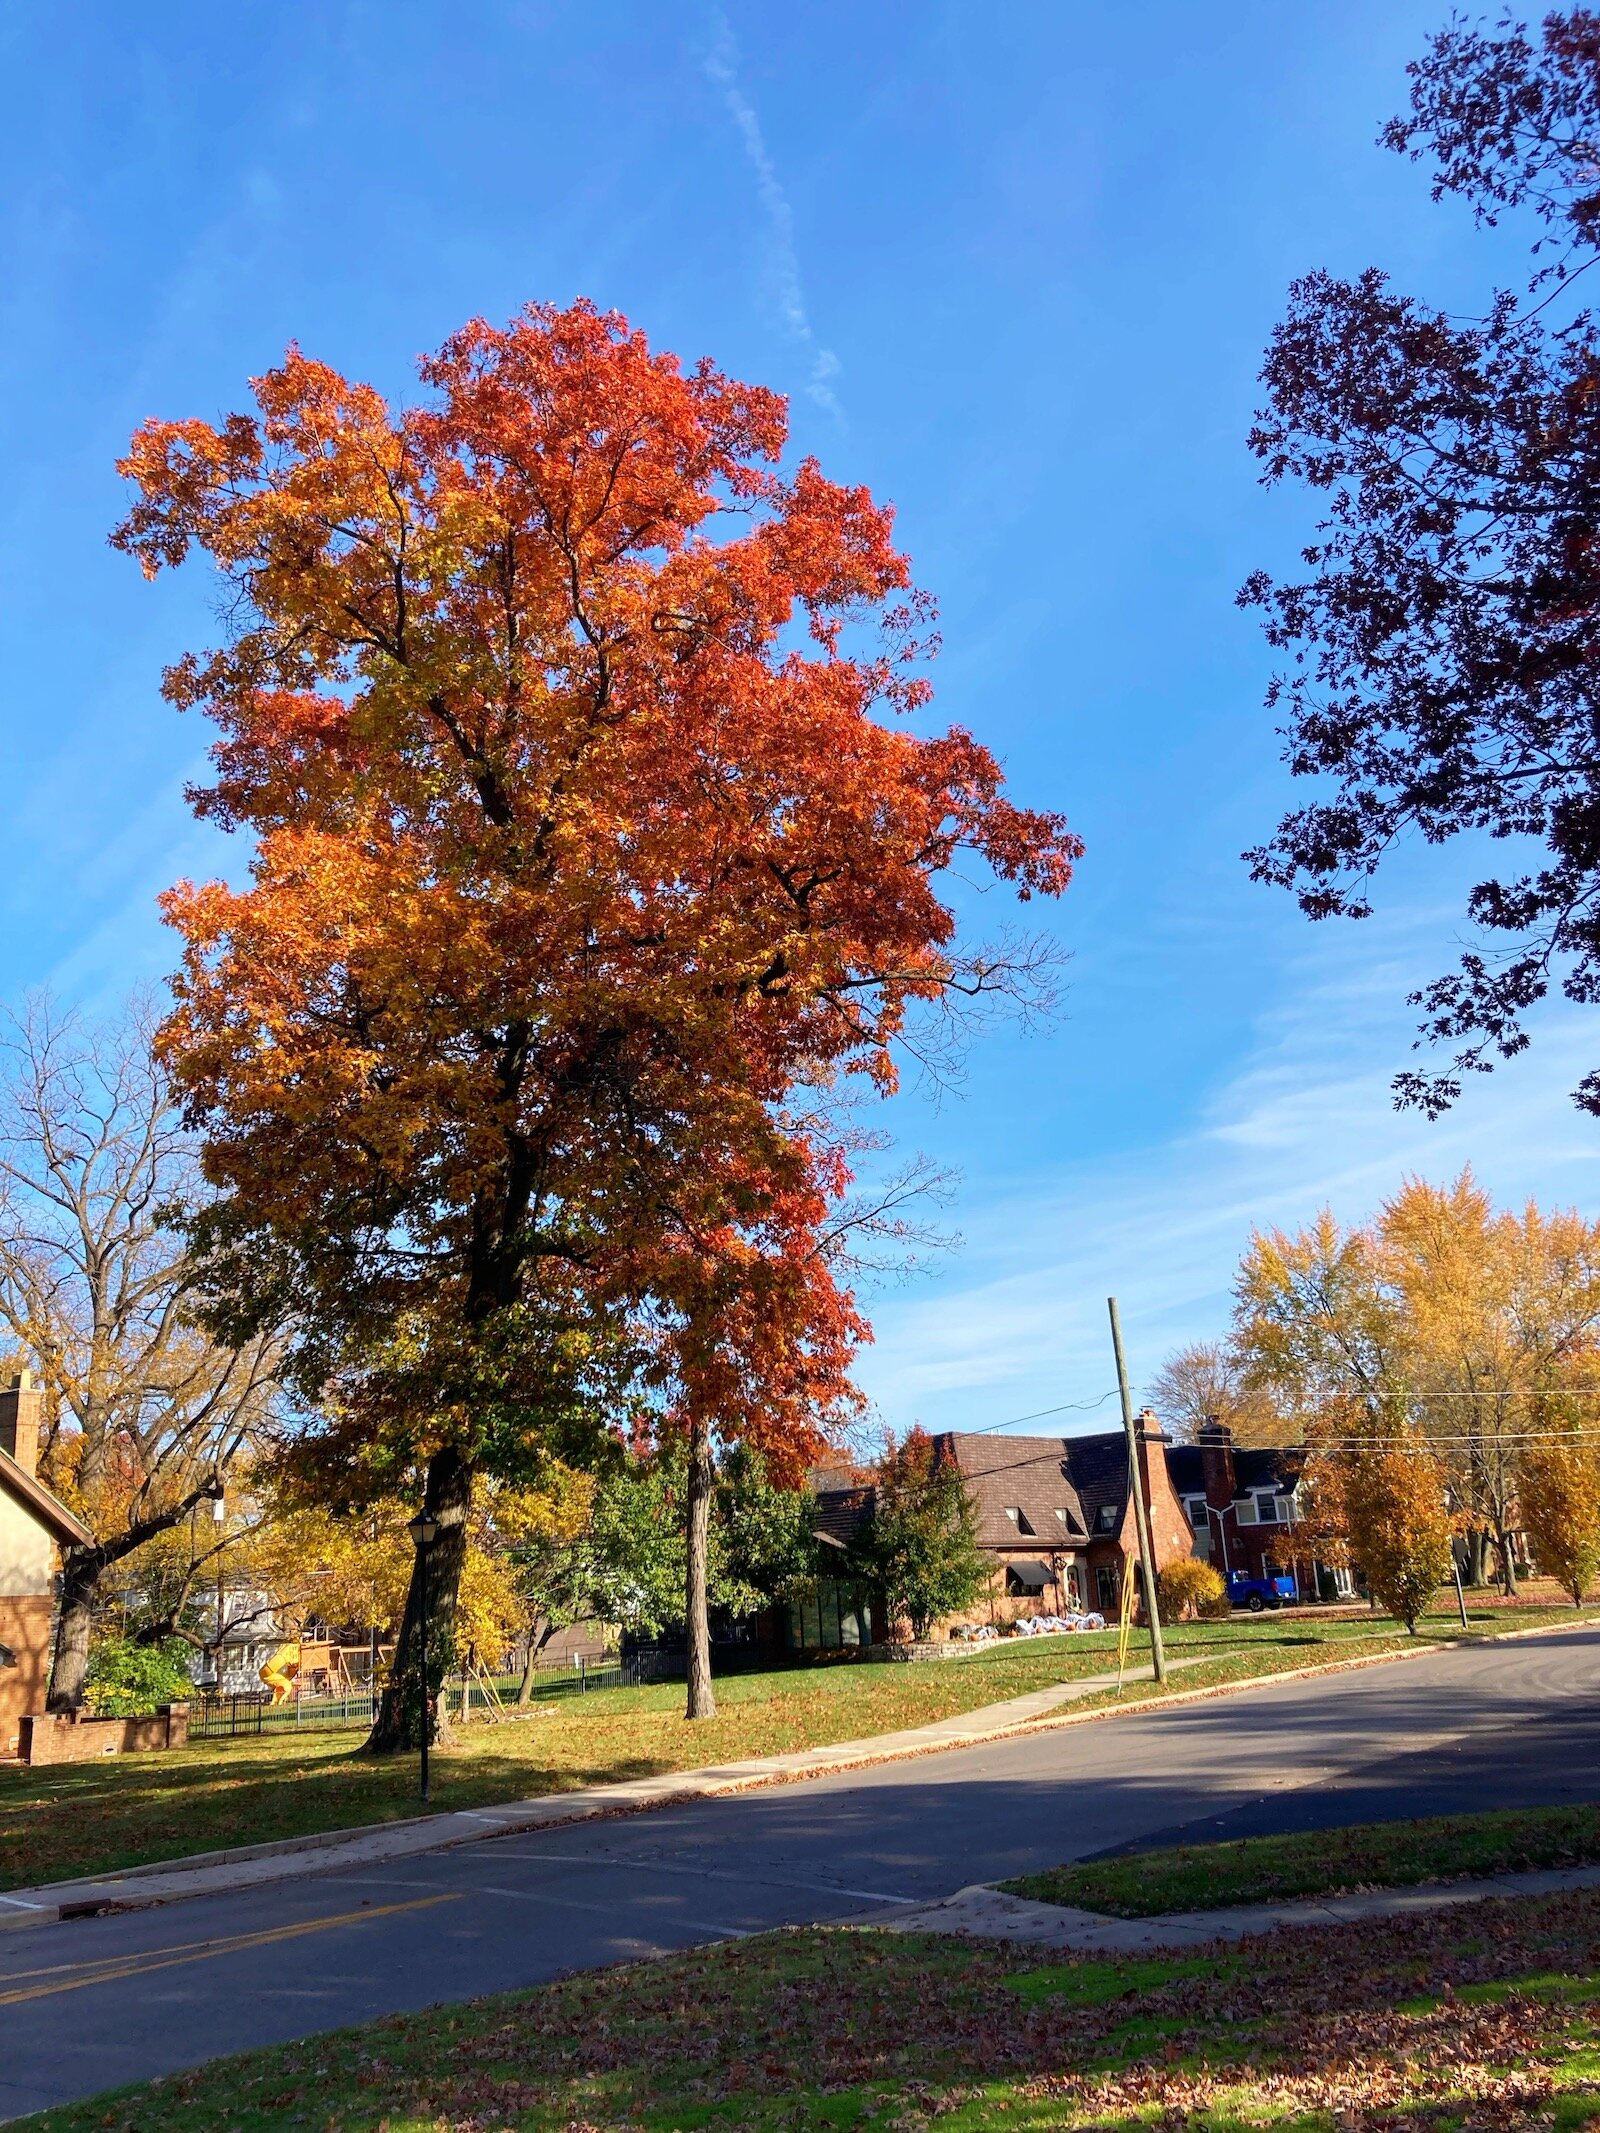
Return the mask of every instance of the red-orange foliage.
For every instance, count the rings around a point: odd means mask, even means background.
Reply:
[[[224,1201],[218,1241],[266,1240],[309,1328],[316,1369],[386,1326],[478,1328],[550,1291],[650,1296],[681,1328],[679,1381],[735,1424],[767,1332],[798,1389],[806,1356],[846,1358],[860,1327],[815,1253],[818,1215],[840,1183],[825,1146],[782,1116],[792,1089],[842,1070],[894,1085],[893,1047],[913,1002],[1004,982],[1004,968],[960,956],[937,879],[962,850],[975,852],[1023,895],[1062,890],[1079,847],[1058,818],[1013,808],[994,759],[966,733],[916,734],[929,606],[893,543],[891,512],[808,461],[784,475],[785,404],[702,363],[687,374],[621,317],[532,306],[502,330],[474,321],[420,365],[428,404],[402,410],[296,350],[255,384],[256,412],[143,427],[123,465],[139,494],[116,538],[152,574],[200,546],[230,583],[236,627],[227,644],[169,669],[166,695],[219,725],[215,784],[193,796],[200,813],[257,836],[249,887],[179,884],[164,901],[185,953],[165,1046]],[[440,1399],[439,1440],[475,1457],[463,1403]],[[740,1295],[739,1271],[779,1263]]]

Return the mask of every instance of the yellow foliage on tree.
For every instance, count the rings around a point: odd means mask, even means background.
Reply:
[[[1232,1351],[1248,1382],[1260,1386],[1311,1443],[1383,1434],[1392,1415],[1431,1442],[1477,1560],[1492,1540],[1506,1592],[1514,1592],[1521,1449],[1529,1434],[1549,1428],[1552,1396],[1584,1394],[1600,1329],[1600,1226],[1571,1211],[1499,1211],[1466,1169],[1448,1187],[1410,1178],[1368,1224],[1346,1229],[1326,1210],[1299,1233],[1261,1232],[1252,1238],[1237,1279]]]
[[[260,1508],[258,1524],[248,1541],[230,1550],[230,1571],[237,1577],[248,1577],[274,1599],[280,1624],[286,1629],[298,1629],[311,1620],[338,1627],[364,1626],[385,1632],[397,1618],[406,1593],[414,1550],[405,1529],[406,1509],[397,1503],[384,1503],[357,1516],[333,1512],[320,1506],[284,1505],[268,1497]]]
[[[1425,1438],[1412,1431],[1391,1441],[1381,1440],[1341,1451],[1338,1462],[1344,1524],[1352,1553],[1378,1602],[1415,1634],[1416,1621],[1451,1570],[1452,1529],[1443,1470]]]
[[[1600,1460],[1589,1441],[1566,1432],[1554,1433],[1526,1447],[1520,1464],[1519,1505],[1540,1568],[1560,1581],[1577,1607],[1600,1569]]]

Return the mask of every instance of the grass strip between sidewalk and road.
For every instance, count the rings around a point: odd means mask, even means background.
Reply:
[[[1088,1860],[1012,1879],[999,1886],[1012,1895],[1127,1919],[1459,1880],[1509,1872],[1600,1864],[1600,1807],[1585,1804],[1464,1814],[1280,1834],[1153,1850]]]
[[[18,2122],[40,2133],[261,2133],[299,2125],[325,2133],[552,2133],[724,2127],[769,2133],[888,2127],[896,2133],[1046,2133],[1182,2126],[1217,2133],[1269,2126],[1283,2133],[1492,2126],[1499,2133],[1571,2133],[1600,2116],[1600,1891],[1413,1914],[1374,1933],[1368,1921],[1177,1953],[1048,1963],[1020,1946],[839,1928],[789,1931],[364,2026],[238,2057]]]
[[[957,1660],[917,1665],[838,1663],[720,1679],[718,1717],[690,1724],[682,1717],[682,1685],[607,1690],[558,1702],[525,1718],[470,1727],[457,1748],[433,1757],[433,1811],[489,1806],[609,1783],[857,1740],[947,1719],[1057,1684],[1086,1679],[1114,1667],[1114,1633],[1010,1642]],[[35,1886],[228,1847],[382,1825],[418,1815],[416,1758],[368,1758],[351,1732],[200,1742],[178,1751],[32,1769],[0,1765],[0,1890]],[[1382,1616],[1265,1618],[1177,1626],[1167,1635],[1170,1655],[1203,1662],[1174,1670],[1167,1693],[1178,1694],[1446,1642],[1462,1635],[1453,1611],[1426,1617],[1418,1640]],[[1570,1607],[1474,1608],[1473,1635],[1580,1621]],[[1070,1706],[1075,1712],[1116,1702],[1109,1691]],[[1146,1681],[1129,1689],[1140,1702],[1159,1693]]]

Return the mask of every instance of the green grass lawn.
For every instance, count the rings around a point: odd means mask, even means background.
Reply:
[[[1072,1864],[1002,1884],[1011,1894],[1130,1918],[1409,1885],[1512,1871],[1576,1866],[1600,1862],[1600,1807],[1580,1805],[1446,1816],[1164,1849]]]
[[[837,1664],[719,1680],[719,1716],[690,1725],[683,1719],[679,1684],[564,1697],[529,1718],[467,1729],[458,1748],[434,1758],[433,1809],[481,1806],[605,1782],[855,1739],[940,1719],[1114,1666],[1114,1634],[1011,1642],[960,1660],[925,1665]],[[38,1769],[0,1765],[0,1890],[236,1845],[372,1824],[417,1815],[415,1758],[372,1761],[349,1732],[201,1743],[177,1752]],[[1413,1641],[1385,1617],[1266,1617],[1181,1626],[1168,1635],[1173,1657],[1199,1657],[1204,1664],[1172,1674],[1173,1692],[1397,1649]],[[1485,1607],[1472,1618],[1479,1634],[1511,1626],[1505,1612]],[[1452,1613],[1426,1622],[1425,1639],[1460,1634]],[[1537,1611],[1522,1610],[1515,1624],[1543,1619]],[[1553,1622],[1572,1620],[1571,1609],[1550,1613]]]
[[[741,2128],[761,2133],[876,2127],[888,2133],[1054,2133],[1063,2130],[1315,2133],[1453,2133],[1453,2129],[1571,2133],[1600,2116],[1600,1895],[1588,1891],[1540,1901],[1496,1903],[1384,1923],[1277,1935],[1241,1947],[1040,1965],[1037,1953],[1002,1944],[841,1929],[788,1932],[370,2025],[217,2063],[178,2077],[18,2122],[35,2133],[253,2133],[298,2126],[333,2133],[617,2133],[646,2129]]]

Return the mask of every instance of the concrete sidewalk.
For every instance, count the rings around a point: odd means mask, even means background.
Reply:
[[[1108,1955],[1240,1940],[1274,1931],[1402,1916],[1501,1897],[1535,1896],[1600,1885],[1600,1865],[1575,1868],[1509,1873],[1477,1879],[1283,1902],[1238,1906],[1129,1919],[1019,1898],[987,1885],[970,1886],[943,1902],[875,1915],[868,1923],[875,1930],[955,1934],[1008,1941],[1067,1953]]]

